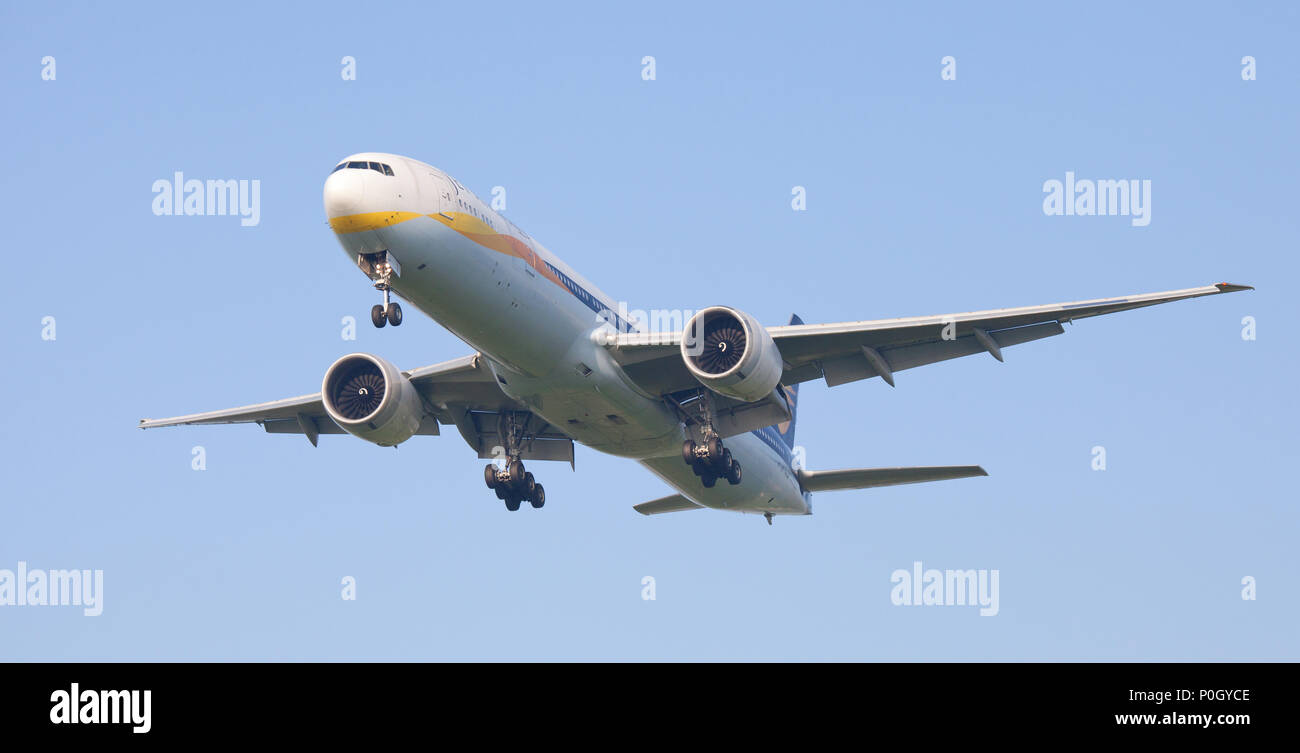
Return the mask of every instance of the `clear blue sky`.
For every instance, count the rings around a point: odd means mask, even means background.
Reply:
[[[1297,195],[1300,11],[1289,4],[1014,4],[693,4],[364,5],[6,4],[1,25],[8,263],[3,296],[0,567],[104,569],[105,611],[94,619],[73,608],[0,607],[0,656],[26,658],[637,657],[1028,658],[1299,657],[1300,556],[1296,550]],[[1259,290],[1084,321],[1049,341],[901,373],[895,390],[875,379],[838,388],[804,385],[798,437],[813,468],[981,463],[990,478],[815,496],[813,517],[776,520],[703,511],[646,519],[630,509],[669,490],[634,463],[579,448],[576,467],[537,463],[549,504],[511,514],[482,486],[481,465],[454,431],[384,450],[347,437],[268,436],[254,426],[137,431],[135,421],[313,392],[333,358],[357,348],[410,368],[466,354],[467,346],[412,310],[400,331],[365,323],[375,294],[337,246],[322,216],[321,183],[338,158],[366,149],[407,154],[444,168],[482,196],[504,185],[509,217],[617,299],[642,307],[740,306],[768,324],[854,320],[1066,301],[1234,281]],[[1000,614],[891,605],[889,573],[919,560],[934,568],[1000,570]],[[1136,229],[1123,217],[1045,217],[1041,184],[1069,171],[1081,177],[1151,179],[1152,224]],[[189,177],[260,179],[261,225],[245,229],[232,217],[156,217],[150,185],[179,169]],[[355,344],[339,337],[344,315],[361,322]],[[790,210],[794,185],[807,187],[808,211]],[[940,80],[941,57],[956,57],[957,80]],[[190,470],[193,446],[206,447],[207,471]],[[1091,471],[1093,446],[1106,447],[1108,470]],[[41,340],[41,317],[55,316],[57,340]],[[340,599],[342,577],[357,578],[357,600]],[[1242,56],[1257,59],[1257,81],[1242,81]],[[1258,600],[1241,600],[1242,577],[1256,578]],[[55,56],[57,79],[41,80],[41,57]],[[1256,317],[1258,340],[1242,340],[1242,317]],[[657,578],[656,601],[640,598],[645,575]],[[345,55],[357,59],[356,81],[339,76]],[[640,78],[645,55],[656,57],[656,81]]]

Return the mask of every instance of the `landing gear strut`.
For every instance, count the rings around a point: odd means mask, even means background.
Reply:
[[[520,453],[519,448],[523,427],[518,426],[518,422],[512,412],[502,416],[501,435],[506,441],[507,461],[503,469],[490,462],[484,469],[484,479],[487,486],[495,491],[497,497],[505,502],[506,508],[510,511],[517,511],[523,501],[528,501],[534,509],[543,508],[546,499],[544,487],[536,481],[532,473],[527,471],[519,457]]]
[[[383,304],[378,304],[372,307],[371,318],[375,327],[382,328],[388,323],[395,327],[401,325],[403,317],[400,304],[390,300],[391,280],[394,273],[393,267],[386,259],[373,264],[373,272],[377,277],[373,286],[383,294]]]
[[[732,455],[731,451],[723,446],[723,442],[714,429],[708,395],[703,398],[702,408],[704,420],[704,441],[698,444],[692,439],[688,439],[683,443],[682,456],[685,463],[690,466],[706,488],[713,488],[719,478],[724,478],[732,485],[741,484],[742,474],[741,465]]]

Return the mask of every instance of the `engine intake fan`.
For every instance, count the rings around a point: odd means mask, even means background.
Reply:
[[[719,394],[746,402],[753,402],[766,398],[778,384],[783,373],[783,363],[779,350],[768,332],[752,316],[732,308],[716,306],[699,311],[687,323],[681,346],[682,357],[689,371],[705,386]]]
[[[362,353],[354,353],[340,358],[327,370],[322,385],[322,401],[329,417],[348,433],[382,446],[392,446],[408,440],[418,429],[424,416],[424,405],[416,389],[397,367],[378,356]]]

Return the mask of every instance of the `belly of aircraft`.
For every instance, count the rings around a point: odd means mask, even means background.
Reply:
[[[599,451],[623,457],[644,458],[679,452],[685,434],[677,424],[669,424],[655,416],[651,420],[627,410],[626,403],[616,403],[607,399],[597,390],[589,388],[581,391],[565,390],[543,392],[528,401],[532,410],[575,441]]]
[[[745,512],[803,515],[812,512],[791,474],[787,472],[782,461],[756,437],[747,433],[727,438],[724,442],[742,466],[742,479],[740,485],[731,485],[724,479],[719,479],[713,488],[705,488],[701,480],[682,460],[680,455],[642,460],[642,465],[697,504],[708,508]]]

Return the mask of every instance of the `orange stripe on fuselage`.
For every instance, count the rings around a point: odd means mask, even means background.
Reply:
[[[572,294],[564,284],[526,243],[515,237],[500,233],[478,218],[467,213],[455,212],[423,215],[416,212],[374,212],[336,217],[329,220],[330,227],[336,234],[346,234],[383,229],[419,217],[426,216],[436,220],[465,237],[485,247],[503,254],[520,258],[543,277]]]
[[[429,216],[469,239],[483,246],[503,254],[520,258],[543,277],[572,294],[564,284],[541,259],[528,244],[517,238],[498,232],[486,223],[472,215],[456,212],[446,214],[438,213]]]

